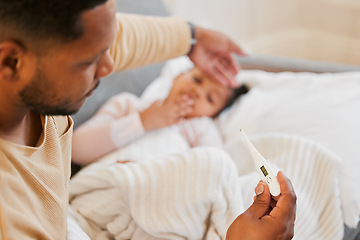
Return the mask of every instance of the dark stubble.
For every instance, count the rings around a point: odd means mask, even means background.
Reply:
[[[71,104],[66,100],[62,102],[56,102],[56,98],[50,89],[52,87],[45,81],[45,77],[41,70],[37,67],[37,72],[33,79],[30,82],[19,94],[22,101],[29,109],[42,115],[70,115],[76,113],[79,109],[71,110],[67,107]]]

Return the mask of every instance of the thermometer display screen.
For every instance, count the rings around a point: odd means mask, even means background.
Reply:
[[[265,167],[263,166],[260,167],[260,168],[266,178],[267,174],[268,176],[268,173]]]

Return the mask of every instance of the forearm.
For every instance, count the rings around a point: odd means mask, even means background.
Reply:
[[[98,158],[106,153],[115,149],[115,144],[112,142],[109,134],[110,130],[110,124],[102,124],[95,126],[81,126],[74,131],[72,144],[72,161],[80,165],[85,165],[89,164],[93,162]]]
[[[96,114],[86,122],[78,127],[74,132],[73,137],[72,160],[81,165],[86,165],[95,161],[102,156],[115,150],[127,144],[137,138],[143,135],[145,131],[142,124],[138,111],[141,107],[141,103],[135,95],[127,93],[124,93],[117,95],[104,104]]]
[[[153,17],[128,14],[117,14],[118,30],[116,38],[110,50],[110,52],[114,60],[115,66],[114,71],[116,72],[163,61],[183,55],[187,54],[190,49],[190,42],[191,34],[188,24],[182,19],[175,17]]]
[[[127,144],[143,135],[144,131],[137,113],[134,113],[127,116],[122,117],[118,119],[113,119],[105,121],[100,121],[99,116],[97,120],[98,124],[86,124],[76,129],[73,135],[73,141],[72,160],[76,163],[82,165],[86,165],[91,163],[103,156]]]

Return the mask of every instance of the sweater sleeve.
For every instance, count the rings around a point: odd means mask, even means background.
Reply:
[[[142,66],[163,61],[184,55],[190,50],[190,44],[191,32],[186,22],[178,17],[163,17],[145,16],[130,14],[117,13],[117,34],[114,42],[110,49],[110,53],[114,60],[114,71],[117,72],[127,69],[131,69]]]
[[[86,165],[95,161],[102,156],[115,150],[127,144],[143,135],[145,131],[143,127],[139,113],[137,109],[139,104],[138,98],[132,94],[124,93],[116,96],[111,99],[90,119],[75,130],[73,136],[72,161],[81,165]]]

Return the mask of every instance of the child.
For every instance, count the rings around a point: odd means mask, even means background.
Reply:
[[[199,69],[195,67],[189,71],[181,74],[176,77],[166,99],[156,101],[150,105],[133,95],[128,93],[119,94],[108,101],[92,118],[75,130],[73,137],[73,150],[72,161],[80,165],[86,165],[117,149],[122,149],[121,157],[132,161],[156,156],[149,152],[171,153],[177,150],[204,145],[222,148],[222,138],[211,118],[216,117],[220,112],[231,104],[238,96],[248,91],[246,85],[233,89],[223,86],[213,80]],[[146,150],[145,143],[159,142],[160,134],[168,137],[161,137],[164,141],[156,145],[160,148],[155,150],[153,145]],[[141,137],[145,137],[145,133],[151,134],[152,140],[140,142]],[[124,152],[128,145],[137,141],[137,147],[130,150]],[[164,131],[152,131],[162,129]]]

